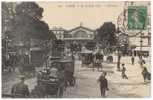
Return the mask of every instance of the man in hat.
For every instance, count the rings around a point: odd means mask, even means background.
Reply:
[[[133,55],[131,58],[132,65],[134,65],[134,64],[135,59]]]
[[[100,81],[100,85],[101,95],[102,97],[106,97],[106,90],[110,90],[108,88],[108,82],[105,76],[106,76],[106,72],[103,72],[100,76],[98,80],[99,83]]]
[[[16,98],[25,98],[29,96],[29,91],[28,86],[24,83],[25,79],[25,76],[20,76],[20,80],[22,80],[20,82],[13,85],[12,90],[11,92],[13,97]]]

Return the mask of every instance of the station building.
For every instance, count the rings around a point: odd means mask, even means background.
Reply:
[[[66,44],[67,45],[71,44],[69,43],[75,42],[80,43],[82,45],[86,44],[88,41],[93,41],[94,37],[95,37],[96,31],[89,28],[85,27],[81,25],[72,29],[68,30],[61,28],[59,28],[55,27],[50,30],[56,35],[57,39],[63,40]]]

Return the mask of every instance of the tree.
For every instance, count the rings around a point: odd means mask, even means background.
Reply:
[[[117,41],[115,33],[116,31],[115,24],[114,24],[111,22],[106,22],[98,29],[97,30],[97,34],[95,38],[96,41],[101,44],[102,47],[105,48],[110,47],[116,45]]]
[[[22,40],[27,38],[29,39],[30,38],[44,39],[48,39],[49,37],[49,28],[47,24],[43,21],[41,21],[42,16],[43,8],[39,7],[36,3],[32,2],[24,2],[17,5],[16,10],[16,15],[17,15],[15,19],[16,23],[15,24],[16,28],[15,26],[15,31],[16,35],[20,34],[22,36],[21,38]],[[22,38],[23,36],[23,39]]]
[[[30,16],[34,19],[41,19],[42,18],[43,8],[39,7],[39,5],[34,2],[23,2],[19,4],[16,8],[16,14],[19,15],[24,14]]]
[[[13,35],[14,39],[12,40],[19,41],[23,41],[23,42],[31,40],[29,39],[31,38],[44,39],[48,39],[50,38],[49,29],[48,25],[43,21],[41,21],[43,10],[43,8],[39,7],[39,5],[34,2],[23,2],[19,3],[9,2],[3,2],[2,5],[2,30],[3,36],[6,34],[3,34],[7,31],[9,31],[9,34]]]
[[[129,53],[129,39],[128,34],[120,32],[119,34],[118,32],[118,39],[117,37],[118,42],[117,46],[121,49],[120,50],[122,53],[124,55]]]
[[[49,34],[50,39],[55,40],[57,40],[57,38],[55,34],[54,34],[50,29]]]
[[[12,50],[12,39],[14,38],[12,32],[12,31],[14,27],[13,22],[14,24],[15,12],[16,3],[9,2],[11,3],[6,2],[2,2],[2,52],[3,56],[2,54],[3,65],[2,65],[3,67],[8,63],[4,63],[8,60],[8,56],[10,49],[11,51],[16,48],[13,48]]]
[[[2,2],[2,38],[5,38],[5,33],[7,33],[7,35],[10,35],[14,27],[13,23],[14,25],[14,19],[16,15],[15,11],[16,3],[8,2],[10,3],[4,2]]]
[[[48,24],[45,23],[41,18],[42,18],[43,8],[39,7],[39,6],[37,3],[33,2],[21,2],[17,3],[11,2],[3,2],[2,5],[2,26],[3,34],[6,35],[3,33],[9,33],[9,37],[10,35],[12,38],[12,44],[14,44],[14,46],[12,47],[16,48],[15,46],[19,47],[19,49],[17,49],[17,53],[18,51],[23,54],[20,55],[23,55],[25,51],[29,51],[31,46],[30,44],[33,43],[30,41],[37,40],[38,40],[38,43],[36,44],[40,44],[39,47],[41,47],[46,50],[47,45],[46,45],[49,40],[52,39],[52,38],[54,34],[51,34],[50,30],[49,29]],[[45,44],[45,48],[44,46]]]

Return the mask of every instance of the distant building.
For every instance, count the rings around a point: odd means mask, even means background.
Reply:
[[[61,40],[65,41],[66,44],[69,44],[75,41],[76,42],[81,43],[82,45],[86,43],[88,41],[92,41],[94,39],[95,33],[97,31],[88,28],[81,25],[72,29],[68,30],[61,28],[54,27],[54,28],[50,30],[56,35],[57,39],[61,39]]]
[[[61,39],[61,41],[64,37],[64,35],[67,31],[64,29],[60,27],[59,28],[57,27],[53,27],[51,30],[56,36],[57,39]]]
[[[138,34],[134,36],[129,37],[129,41],[130,45],[135,45],[136,47],[134,50],[135,55],[138,55],[140,52],[141,50],[143,54],[144,53],[146,55],[150,55],[151,47],[151,33],[146,31],[145,30],[142,34]]]

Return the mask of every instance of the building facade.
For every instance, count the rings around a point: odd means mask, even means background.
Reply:
[[[56,35],[57,39],[63,40],[64,41],[66,45],[68,45],[73,42],[76,42],[82,44],[83,46],[86,42],[91,41],[94,39],[95,35],[95,32],[97,31],[88,28],[81,25],[72,29],[68,30],[61,28],[54,27],[54,28],[50,30]]]
[[[67,30],[63,28],[59,27],[60,28],[56,27],[53,27],[51,30],[56,36],[57,39],[61,39],[61,41],[64,37],[64,36],[67,32]]]

